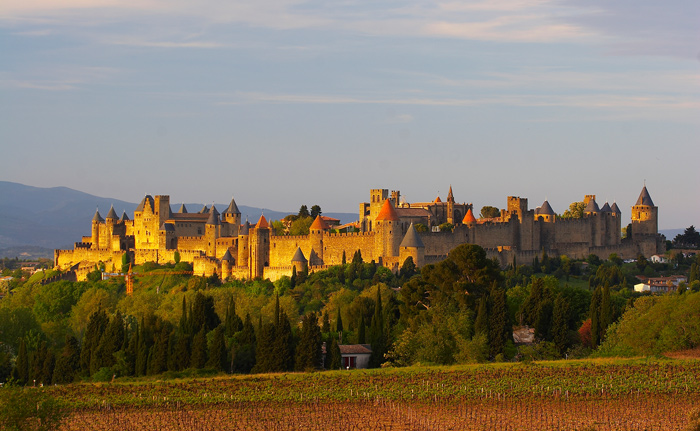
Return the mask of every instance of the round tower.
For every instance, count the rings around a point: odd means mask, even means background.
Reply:
[[[398,216],[390,200],[386,199],[375,221],[376,228],[375,245],[375,258],[391,257],[395,257],[399,256],[399,246],[402,238],[402,234]]]
[[[238,259],[238,266],[248,267],[249,263],[249,239],[250,223],[246,220],[245,224],[240,227],[238,235],[238,245],[237,249]]]
[[[206,223],[205,228],[205,234],[207,243],[206,250],[206,255],[214,257],[216,256],[216,241],[220,236],[221,225],[220,220],[219,213],[213,205],[209,213],[209,217]]]
[[[222,280],[225,280],[232,275],[232,267],[236,265],[232,255],[228,249],[224,255],[221,259],[221,268]]]
[[[399,247],[399,258],[400,264],[403,264],[408,257],[412,257],[414,264],[418,267],[422,267],[425,262],[425,247],[419,235],[415,229],[412,222],[411,223]]]
[[[327,223],[323,220],[322,216],[318,215],[309,228],[309,238],[312,250],[315,252],[315,257],[320,261],[311,263],[314,265],[323,265],[324,259],[324,233],[328,231],[330,228]]]
[[[227,224],[228,234],[227,236],[237,236],[241,221],[241,214],[233,197],[229,205],[223,213],[223,222]]]
[[[264,277],[264,268],[269,266],[269,253],[270,231],[269,224],[263,214],[261,216],[255,227],[251,229],[249,234],[250,248],[250,262],[249,266],[251,270],[251,278]]]
[[[302,252],[301,248],[297,247],[297,249],[291,260],[291,264],[296,268],[296,273],[299,274],[308,270],[308,261]]]
[[[92,220],[92,224],[91,241],[92,242],[91,247],[92,249],[96,249],[100,248],[100,225],[106,221],[99,215],[99,210],[96,210],[95,214]]]

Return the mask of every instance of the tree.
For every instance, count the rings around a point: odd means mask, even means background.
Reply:
[[[480,218],[496,218],[500,216],[500,211],[497,207],[489,206],[483,206],[481,209],[480,214]]]
[[[108,323],[108,318],[104,310],[98,310],[91,315],[83,338],[80,361],[80,364],[82,371],[89,375],[98,370],[96,369],[91,369],[93,355],[99,346],[99,343],[106,328]]]
[[[24,338],[21,338],[20,344],[18,353],[15,364],[15,369],[14,376],[17,381],[22,385],[27,384],[29,380],[29,358],[26,343]]]
[[[336,332],[341,333],[342,333],[344,329],[342,320],[340,306],[337,311],[336,326]]]
[[[209,359],[207,365],[210,367],[220,371],[225,371],[227,368],[228,358],[224,336],[225,331],[224,327],[221,325],[214,330],[214,334],[209,351]]]
[[[318,216],[320,216],[322,213],[321,207],[318,205],[313,205],[311,208],[310,216],[314,219]]]
[[[243,322],[236,312],[235,301],[231,296],[226,312],[225,323],[226,335],[231,337],[237,332],[243,329]]]
[[[421,223],[418,223],[414,225],[416,232],[421,233],[428,232],[428,227],[425,225]]]
[[[130,257],[127,251],[122,256],[121,261],[122,265],[121,266],[121,272],[126,274],[129,270],[130,264]]]
[[[571,203],[569,207],[560,217],[566,219],[570,218],[575,219],[583,218],[585,206],[584,202],[580,201],[581,202],[575,202]]]
[[[454,229],[454,225],[450,223],[443,223],[439,225],[439,230],[442,232],[450,232]]]
[[[490,356],[494,358],[498,355],[503,354],[507,342],[512,339],[512,331],[508,316],[508,308],[506,302],[506,290],[494,286],[491,290],[490,297],[491,308],[490,306],[489,328],[488,332],[489,352]]]
[[[684,247],[682,246],[696,248],[700,247],[700,232],[697,232],[694,226],[692,225],[685,229],[683,234],[679,234],[674,238],[673,243],[677,246]]]
[[[299,343],[296,349],[295,371],[303,371],[314,370],[320,368],[322,351],[321,350],[321,334],[316,313],[312,312],[303,317],[302,326]]]
[[[330,360],[329,364],[328,369],[332,370],[336,370],[341,368],[342,364],[342,358],[340,350],[338,344],[338,340],[332,339],[330,347],[330,352],[327,351],[327,355],[330,355]]]
[[[568,327],[569,305],[562,293],[559,293],[554,303],[552,322],[552,340],[560,354],[563,355],[568,347]]]
[[[297,217],[300,218],[306,218],[310,217],[310,214],[306,205],[301,205]]]
[[[60,429],[63,422],[68,412],[59,402],[42,390],[34,388],[9,388],[4,390],[3,399],[0,403],[0,429],[20,431],[47,431]]]
[[[488,326],[488,312],[487,305],[488,299],[486,294],[480,298],[478,308],[477,315],[476,319],[474,323],[474,332],[477,334],[483,334],[487,335],[489,327]]]
[[[601,319],[602,289],[599,285],[595,290],[591,298],[590,315],[591,346],[596,347],[602,342],[601,325],[600,319]]]
[[[56,360],[52,381],[52,382],[56,384],[72,383],[80,366],[80,347],[77,339],[72,336],[67,336],[64,347]]]
[[[196,368],[204,368],[206,364],[208,359],[207,354],[207,347],[206,332],[203,324],[200,329],[197,333],[193,339],[192,346],[192,350],[190,359],[190,363],[191,367]]]
[[[370,359],[370,365],[374,367],[379,367],[384,359],[384,355],[386,352],[386,342],[384,330],[384,324],[381,294],[380,287],[378,284],[374,314],[371,323],[371,341],[372,353]]]

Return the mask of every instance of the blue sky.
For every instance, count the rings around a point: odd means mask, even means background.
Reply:
[[[144,194],[169,194],[172,201],[227,202],[233,194],[239,204],[286,210],[319,203],[325,211],[357,212],[357,203],[368,200],[370,188],[399,189],[409,202],[444,198],[451,183],[457,201],[505,207],[507,195],[527,197],[533,208],[547,198],[558,213],[587,194],[596,194],[599,203],[616,200],[626,219],[645,181],[660,212],[660,229],[700,225],[700,96],[700,4],[696,1],[511,0],[497,1],[319,1],[269,0],[264,2],[157,0],[5,0],[0,5],[0,140],[2,148],[0,179],[38,186],[65,186],[103,196],[137,202]]]

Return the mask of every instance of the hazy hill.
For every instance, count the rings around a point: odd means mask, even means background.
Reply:
[[[97,207],[104,218],[112,204],[120,217],[124,210],[133,219],[133,212],[139,202],[127,202],[111,198],[100,197],[64,187],[40,188],[0,180],[0,245],[0,249],[12,248],[13,254],[22,249],[17,246],[36,246],[48,249],[61,248],[72,248],[73,243],[81,240],[82,235],[89,235],[91,220]],[[254,224],[263,213],[263,209],[238,204],[243,220],[247,218]],[[340,219],[344,224],[358,219],[358,215],[351,213],[324,213],[324,215]],[[269,220],[279,219],[295,211],[286,212],[264,209],[265,216]],[[190,212],[199,211],[204,204],[198,203],[185,203]],[[228,205],[227,202],[215,204],[221,213]],[[172,210],[177,211],[180,205],[172,203]]]

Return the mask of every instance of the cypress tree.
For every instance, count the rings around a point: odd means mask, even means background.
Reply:
[[[274,323],[266,323],[259,332],[257,338],[255,356],[256,362],[251,372],[258,373],[275,372],[282,371],[282,359],[275,350],[276,334]]]
[[[347,251],[343,250],[341,263],[343,266],[346,265],[347,261],[346,260],[346,252]]]
[[[330,323],[329,318],[327,312],[323,312],[322,329],[322,333],[327,334],[331,333],[330,332]]]
[[[555,301],[554,305],[552,323],[552,339],[561,356],[564,354],[568,345],[568,329],[569,305],[568,301],[564,298],[563,294],[559,293]]]
[[[235,302],[233,298],[230,298],[228,306],[226,311],[225,324],[225,330],[226,336],[231,337],[236,333],[242,330],[243,326],[243,323],[240,317],[236,314]]]
[[[38,384],[42,382],[42,374],[44,363],[48,354],[46,342],[42,341],[39,346],[37,350],[34,354],[31,360],[31,366],[29,372],[29,376],[28,381]],[[50,385],[50,376],[48,382]]]
[[[187,334],[181,333],[177,335],[172,353],[170,369],[175,371],[179,371],[188,368],[190,363],[190,345],[191,339]]]
[[[474,325],[474,330],[475,334],[481,334],[488,335],[488,315],[487,304],[488,300],[487,295],[484,295],[480,298],[477,315]]]
[[[380,286],[378,284],[377,289],[377,294],[375,304],[375,310],[371,324],[371,333],[372,341],[371,339],[372,354],[370,358],[370,365],[373,367],[379,367],[383,360],[386,348],[384,332],[382,303],[381,298]]]
[[[299,343],[296,350],[295,370],[300,371],[319,369],[321,362],[321,332],[319,327],[316,313],[312,312],[303,317],[302,324],[302,328]]]
[[[49,349],[45,357],[42,368],[41,373],[38,380],[44,385],[49,385],[52,383],[52,379],[54,371],[56,358],[53,350]]]
[[[143,376],[147,374],[149,347],[148,337],[147,330],[144,319],[142,318],[141,326],[140,324],[138,331],[137,353],[135,361],[135,376]]]
[[[364,314],[361,314],[360,324],[358,330],[358,344],[366,344],[366,325],[364,317]]]
[[[293,266],[292,270],[292,274],[290,280],[290,286],[292,289],[296,286],[297,278],[297,273],[296,266]]]
[[[256,338],[254,328],[251,321],[250,315],[246,313],[246,317],[243,325],[243,329],[238,333],[236,338],[238,346],[236,353],[233,359],[233,363],[234,369],[238,372],[248,373],[252,370],[256,363]]]
[[[124,356],[126,371],[126,375],[130,376],[134,376],[136,373],[136,360],[138,353],[139,330],[137,325],[132,331],[129,337],[128,341],[127,346],[124,350],[125,356]]]
[[[207,348],[206,331],[204,325],[202,325],[197,333],[194,337],[192,343],[192,351],[190,359],[190,363],[191,367],[196,368],[205,368],[208,359],[207,354],[208,349]]]
[[[601,312],[602,290],[599,285],[594,291],[591,300],[590,312],[591,324],[591,342],[594,348],[600,344],[601,340],[601,327],[600,322]]]
[[[124,323],[120,311],[112,318],[101,338],[98,346],[91,358],[91,375],[103,367],[112,367],[115,363],[114,353],[118,352],[123,347],[125,335]]]
[[[209,351],[209,359],[207,363],[207,366],[223,372],[227,369],[228,357],[224,335],[225,337],[225,328],[221,325],[214,330],[214,334]]]
[[[170,334],[171,332],[166,325],[162,324],[158,329],[154,335],[154,343],[150,351],[148,367],[148,373],[152,375],[161,373],[168,370],[168,354],[170,347]]]
[[[537,312],[537,317],[535,323],[535,335],[542,340],[551,340],[552,312],[553,314],[553,302],[549,299],[544,299],[539,305]]]
[[[15,364],[15,370],[13,375],[20,385],[24,385],[28,383],[29,377],[29,360],[26,343],[24,338],[21,338],[18,353]]]
[[[330,355],[330,364],[328,368],[332,370],[336,370],[341,368],[342,364],[342,358],[340,350],[338,344],[337,340],[333,339],[331,343],[330,352],[327,352],[327,355]]]
[[[83,338],[83,342],[80,359],[81,370],[87,374],[92,374],[91,366],[92,364],[92,356],[99,346],[99,343],[108,323],[108,319],[106,313],[102,310],[98,310],[91,315]]]
[[[290,322],[285,312],[282,310],[280,317],[280,322],[275,332],[276,338],[275,349],[278,353],[281,361],[281,371],[290,371],[294,369],[294,358],[295,342]]]
[[[599,333],[600,343],[605,339],[605,335],[608,327],[612,322],[612,309],[610,297],[610,290],[609,286],[605,286],[602,291],[601,301],[600,306],[599,329]]]
[[[509,320],[508,309],[506,301],[506,294],[505,289],[497,288],[493,288],[490,295],[491,299],[489,326],[488,336],[489,340],[489,352],[492,358],[504,352],[504,348],[508,340],[512,338],[512,329]]]
[[[80,367],[80,347],[76,338],[72,336],[67,336],[65,344],[61,352],[56,361],[53,373],[52,383],[59,384],[71,383],[73,380]]]
[[[183,294],[181,317],[179,323],[179,329],[180,333],[189,333],[188,315],[187,311],[188,311],[186,300],[186,298]]]
[[[336,332],[341,333],[343,332],[343,324],[342,320],[340,307],[339,306],[337,311],[336,326]]]
[[[276,295],[274,313],[274,323],[275,327],[279,327],[280,323],[280,311],[279,294],[277,293]]]

